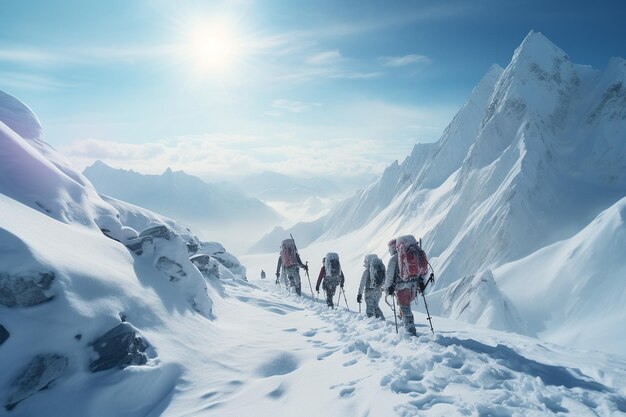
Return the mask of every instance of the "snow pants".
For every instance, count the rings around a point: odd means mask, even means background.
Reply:
[[[364,290],[364,298],[366,306],[366,314],[368,318],[374,316],[379,319],[384,320],[384,316],[379,306],[379,302],[382,295],[382,290],[378,288],[369,288]]]
[[[299,270],[299,266],[293,266],[291,267],[284,268],[285,274],[287,278],[290,287],[295,290],[296,294],[301,295],[301,282]]]
[[[340,281],[331,279],[325,278],[323,283],[322,286],[325,292],[327,305],[332,308],[334,308],[334,305],[333,298],[335,294],[339,282]]]
[[[416,329],[414,323],[414,317],[411,309],[410,304],[417,296],[417,282],[412,282],[410,283],[404,283],[402,288],[396,290],[396,295],[401,315],[403,319],[405,330],[412,335],[416,335]]]

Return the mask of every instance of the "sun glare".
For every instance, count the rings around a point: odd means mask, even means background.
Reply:
[[[183,53],[186,61],[191,65],[192,69],[203,74],[218,73],[223,74],[232,70],[237,61],[243,54],[243,43],[235,25],[230,21],[226,19],[216,19],[194,24],[187,28],[183,49]]]

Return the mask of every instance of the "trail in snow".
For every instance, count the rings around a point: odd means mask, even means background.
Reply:
[[[210,415],[229,416],[256,415],[343,416],[347,415],[454,416],[470,415],[489,416],[540,416],[568,413],[578,416],[603,416],[626,415],[626,397],[623,386],[626,381],[626,361],[599,353],[579,352],[545,344],[523,336],[486,330],[458,329],[459,324],[441,319],[436,321],[437,333],[433,338],[426,324],[418,325],[418,337],[410,338],[401,331],[396,336],[392,317],[383,322],[340,309],[331,309],[309,297],[296,297],[270,282],[227,287],[228,298],[218,300],[217,339],[206,350],[217,362],[211,361],[197,368],[198,376],[190,376],[190,380],[207,380],[206,387],[190,386],[187,392],[175,394],[172,406],[166,410],[165,415]],[[416,312],[416,321],[426,323]]]

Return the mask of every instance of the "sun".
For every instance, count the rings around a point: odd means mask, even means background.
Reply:
[[[196,22],[187,26],[182,47],[182,52],[185,60],[194,71],[204,74],[223,74],[232,70],[244,53],[244,43],[236,25],[230,20],[226,18],[221,18]]]

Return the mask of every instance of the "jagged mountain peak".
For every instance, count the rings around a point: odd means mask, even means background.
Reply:
[[[569,60],[569,56],[561,49],[540,32],[536,32],[531,30],[514,53],[512,62],[527,59],[537,62],[539,64],[550,63],[554,58],[565,59]]]

